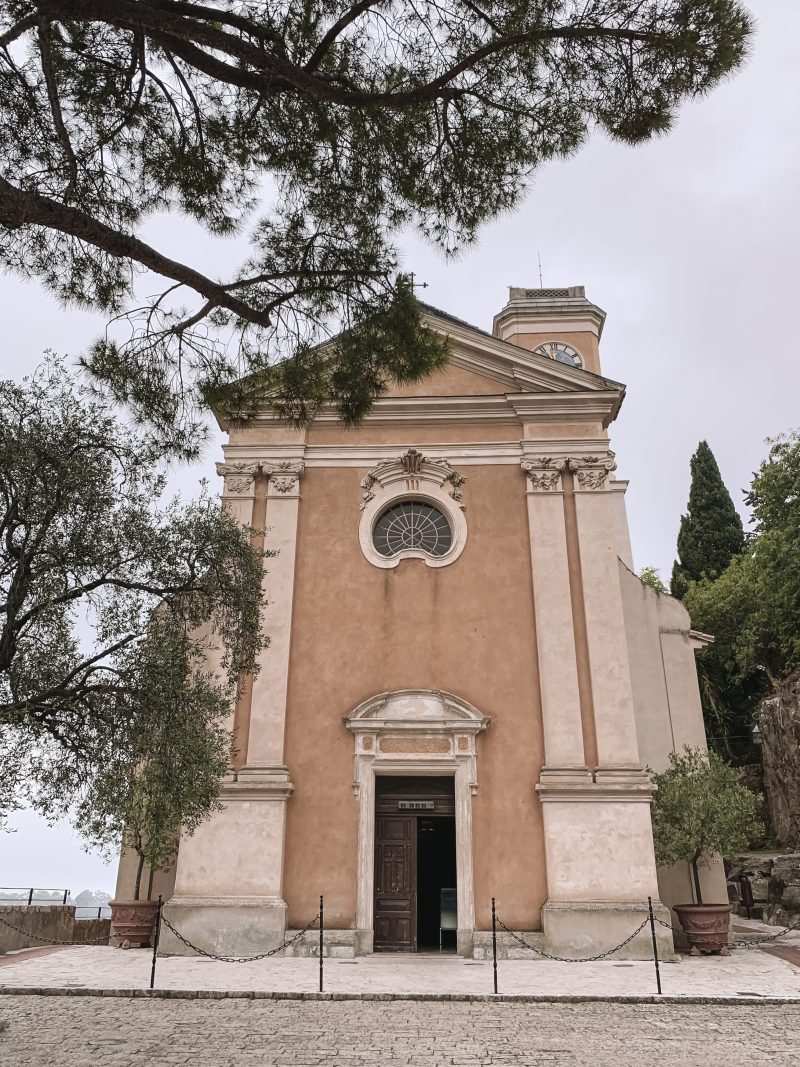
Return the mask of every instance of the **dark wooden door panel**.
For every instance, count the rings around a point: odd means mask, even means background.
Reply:
[[[374,946],[376,950],[414,951],[416,947],[416,817],[412,816],[378,816],[376,823]]]

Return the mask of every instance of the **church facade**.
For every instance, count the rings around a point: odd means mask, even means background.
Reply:
[[[245,524],[267,533],[265,633],[271,638],[258,673],[239,698],[232,718],[237,762],[222,786],[223,809],[181,842],[176,869],[160,881],[170,921],[194,942],[213,951],[247,955],[274,947],[314,916],[323,893],[329,942],[339,955],[454,947],[462,955],[483,955],[490,941],[492,897],[504,924],[552,954],[578,956],[598,954],[623,940],[646,917],[648,896],[663,919],[670,904],[692,901],[690,878],[682,866],[659,872],[654,860],[648,768],[662,770],[672,749],[706,745],[693,655],[708,638],[694,632],[683,606],[640,582],[633,570],[625,509],[626,482],[618,479],[608,431],[623,401],[625,387],[603,375],[599,358],[605,314],[576,288],[512,289],[489,334],[430,307],[424,319],[448,339],[450,363],[421,384],[394,389],[355,430],[322,412],[302,431],[281,426],[268,414],[231,433],[220,468],[227,506]],[[727,899],[719,866],[704,871],[709,898]],[[619,958],[649,957],[652,948],[646,928]],[[179,952],[182,947],[166,930],[161,950]],[[672,952],[670,932],[660,927],[661,951]],[[117,893],[124,896],[128,870],[123,859]]]

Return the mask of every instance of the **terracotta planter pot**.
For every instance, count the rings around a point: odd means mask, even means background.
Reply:
[[[150,946],[152,942],[158,906],[156,901],[114,900],[108,902],[112,912],[109,945],[124,948]]]
[[[703,953],[718,953],[725,956],[730,955],[728,945],[729,923],[731,905],[727,904],[693,904],[675,905],[673,909],[677,915],[689,942],[691,955],[697,956]]]

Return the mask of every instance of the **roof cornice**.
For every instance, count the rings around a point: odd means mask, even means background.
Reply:
[[[477,329],[437,314],[426,307],[422,314],[429,326],[449,339],[454,346],[451,352],[451,360],[454,364],[511,387],[521,388],[530,387],[558,391],[615,389],[624,394],[624,384],[580,368],[571,367],[489,335]]]

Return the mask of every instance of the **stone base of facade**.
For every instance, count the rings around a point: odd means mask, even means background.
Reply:
[[[356,947],[357,931],[350,929],[325,929],[324,934],[324,956],[332,958],[354,958],[357,954]],[[296,941],[279,954],[286,957],[305,958],[319,958],[319,931],[317,927],[306,932]],[[300,931],[289,929],[286,933],[286,941],[290,940]]]
[[[509,934],[504,931],[498,931],[496,948],[497,958],[501,960],[516,959],[542,959],[534,949],[544,950],[544,936],[542,931],[516,930],[515,934],[533,948],[524,947]],[[474,941],[473,956],[476,960],[491,960],[493,956],[492,935],[491,931],[475,931],[473,937]]]
[[[647,904],[638,902],[567,902],[549,901],[541,908],[544,933],[544,949],[548,954],[573,959],[592,957],[613,948],[625,940],[648,916]],[[652,933],[648,922],[634,938],[608,958],[612,960],[653,960]],[[656,922],[656,940],[660,960],[675,960],[675,950],[671,931]],[[653,903],[655,918],[670,922],[670,911],[660,903]]]
[[[269,951],[281,945],[286,938],[286,902],[276,898],[174,898],[164,905],[163,915],[183,937],[198,947],[215,955],[236,956],[247,956]],[[166,925],[162,923],[159,945],[159,955],[196,955],[193,949],[184,944]]]

